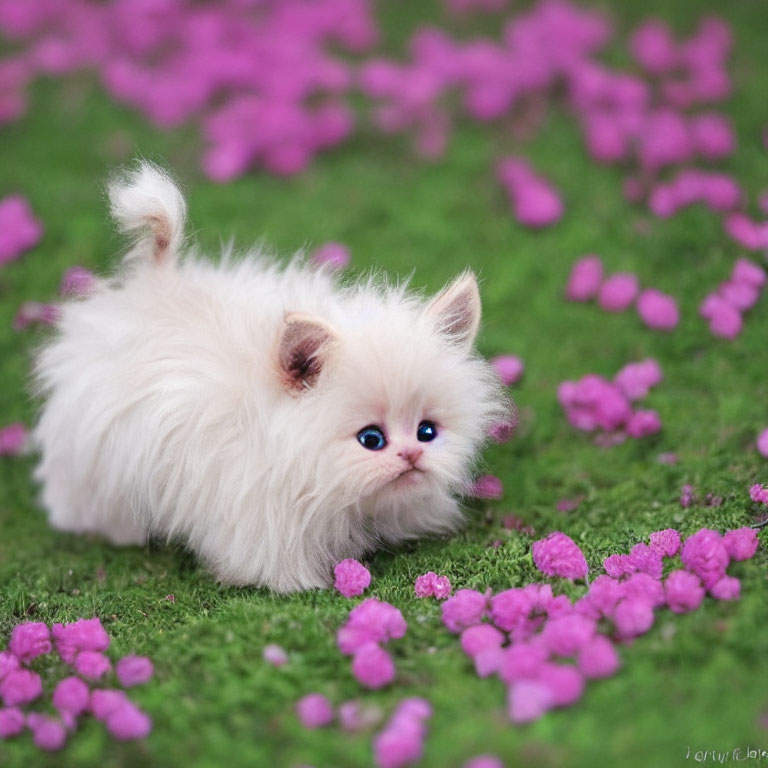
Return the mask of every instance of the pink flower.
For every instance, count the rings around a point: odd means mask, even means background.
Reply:
[[[596,631],[595,621],[577,613],[572,614],[559,616],[551,619],[545,624],[540,636],[541,642],[549,649],[552,654],[559,656],[573,656],[591,640]]]
[[[24,662],[28,662],[37,657],[49,653],[52,649],[50,638],[50,632],[46,624],[42,622],[25,622],[15,626],[12,632],[9,644],[9,650]]]
[[[621,578],[623,576],[631,574],[635,571],[635,566],[629,555],[623,554],[615,554],[609,556],[604,559],[603,564],[604,569],[609,576],[615,579]]]
[[[624,596],[623,588],[620,582],[608,575],[600,575],[591,583],[588,594],[582,600],[586,601],[579,606],[577,602],[577,609],[581,606],[581,611],[595,619],[605,616],[610,616],[619,600]]]
[[[681,543],[679,533],[673,529],[665,529],[663,530],[651,533],[650,538],[650,547],[658,551],[665,557],[671,557],[677,554]]]
[[[614,622],[618,635],[623,638],[629,638],[641,635],[648,631],[653,623],[654,617],[652,603],[642,598],[628,598],[620,601],[615,608],[613,616]]]
[[[642,320],[648,327],[658,330],[672,330],[679,323],[679,313],[675,299],[655,289],[646,289],[639,296],[637,302],[637,310]]]
[[[521,157],[510,157],[501,161],[498,166],[498,175],[511,200],[516,218],[522,225],[534,228],[544,227],[554,224],[562,218],[564,206],[555,188],[544,178],[535,174],[528,162]]]
[[[469,496],[482,499],[500,499],[503,495],[503,487],[501,481],[498,477],[491,475],[482,475],[475,480],[469,492]]]
[[[62,659],[69,664],[73,663],[78,651],[102,651],[107,649],[110,641],[108,635],[102,626],[99,618],[95,617],[91,619],[81,619],[67,625],[55,624],[51,627],[56,647]]]
[[[0,429],[0,456],[7,455],[19,455],[23,453],[27,444],[27,431],[25,426],[20,423],[13,423]]]
[[[392,682],[395,676],[395,667],[391,657],[387,652],[375,643],[369,643],[358,650],[353,657],[352,670],[354,676],[362,685],[370,689],[378,689]]]
[[[578,667],[585,678],[590,679],[608,677],[616,673],[620,665],[620,660],[613,644],[607,637],[598,634],[593,637],[584,645],[580,649],[578,653]]]
[[[768,505],[768,487],[764,487],[758,484],[754,484],[750,489],[750,497],[753,501],[761,503]]]
[[[430,571],[418,577],[414,583],[414,591],[416,596],[421,598],[428,597],[435,597],[438,599],[444,599],[450,596],[452,588],[449,579],[445,576],[440,576]]]
[[[287,663],[288,657],[285,651],[281,646],[274,644],[267,644],[262,651],[262,658],[268,663],[276,667],[280,667]]]
[[[544,664],[549,659],[549,650],[545,645],[519,642],[506,648],[498,670],[499,676],[505,683],[510,684],[518,680],[531,679],[537,678]]]
[[[480,623],[486,614],[487,602],[486,596],[472,589],[461,589],[441,605],[442,619],[445,626],[453,633],[459,633],[464,629]]]
[[[660,383],[663,377],[661,369],[657,361],[649,358],[640,362],[627,364],[617,373],[613,380],[625,396],[632,401],[644,398],[653,387]]]
[[[492,597],[490,613],[493,622],[500,630],[509,631],[524,624],[533,608],[533,600],[529,592],[524,589],[513,588],[500,592]]]
[[[334,570],[335,580],[335,587],[342,595],[348,598],[360,596],[371,583],[371,575],[367,568],[356,560],[352,559],[345,559],[335,566]]]
[[[410,698],[401,701],[382,732],[376,736],[373,743],[375,764],[380,768],[401,768],[407,764],[419,761],[423,753],[423,742],[426,735],[426,720],[432,716],[431,706],[425,699]]]
[[[598,295],[598,303],[604,310],[612,312],[621,312],[627,309],[635,300],[639,291],[638,279],[634,274],[626,273],[618,273],[607,278],[600,287]]]
[[[500,758],[490,755],[478,755],[464,763],[463,768],[505,768]]]
[[[9,651],[0,651],[0,681],[9,673],[20,668],[20,661],[14,654]]]
[[[86,683],[73,675],[62,680],[55,688],[52,699],[54,707],[61,712],[64,711],[68,712],[75,716],[79,715],[88,709],[90,698],[89,689]]]
[[[120,684],[126,687],[130,687],[148,682],[152,677],[154,673],[154,668],[150,659],[142,656],[128,655],[118,661],[115,666],[115,670]]]
[[[331,723],[333,719],[333,709],[331,703],[324,695],[317,693],[312,693],[306,695],[299,700],[296,705],[296,710],[299,720],[304,727],[308,729],[314,729],[325,726]]]
[[[62,723],[56,720],[42,716],[32,727],[34,744],[39,748],[45,751],[58,751],[66,744],[67,733],[66,729]]]
[[[693,486],[689,484],[685,484],[682,488],[680,499],[680,503],[681,507],[686,508],[690,507],[693,503],[695,498],[694,490]]]
[[[764,268],[745,258],[741,258],[736,261],[733,269],[731,279],[735,282],[739,282],[748,284],[761,289],[765,284],[767,279],[766,272]]]
[[[512,355],[503,355],[491,358],[490,363],[505,386],[510,386],[518,382],[524,373],[524,364],[520,357]]]
[[[576,262],[572,268],[566,288],[566,299],[573,301],[587,301],[597,296],[603,277],[603,267],[599,256],[590,256],[584,257]]]
[[[627,423],[625,428],[628,435],[633,438],[640,438],[652,435],[658,433],[662,427],[662,423],[659,414],[653,410],[639,410],[634,413]]]
[[[624,599],[636,599],[643,600],[651,604],[654,608],[663,605],[664,601],[664,593],[662,585],[659,579],[662,577],[660,569],[657,577],[652,576],[645,572],[640,572],[632,574],[628,579],[620,584],[621,594]]]
[[[43,692],[41,679],[38,674],[26,669],[20,669],[8,672],[0,682],[0,697],[8,707],[31,702],[38,698]]]
[[[582,674],[576,666],[548,663],[543,665],[537,679],[550,690],[552,705],[556,707],[567,707],[579,700],[583,694],[585,682]]]
[[[671,610],[676,613],[686,613],[697,609],[704,598],[705,592],[698,577],[683,569],[671,572],[664,583],[665,600]]]
[[[82,651],[75,656],[74,667],[77,672],[83,676],[93,680],[98,680],[111,670],[112,666],[108,658],[102,653],[95,651]]]
[[[328,242],[314,250],[312,254],[312,261],[318,265],[326,265],[335,270],[339,270],[348,266],[350,259],[349,249],[343,244],[336,242]]]
[[[710,594],[718,600],[735,600],[739,599],[741,585],[739,579],[728,576],[722,576],[710,589]]]
[[[749,527],[744,527],[727,531],[723,537],[723,544],[730,559],[736,561],[741,561],[749,559],[754,556],[758,546],[757,531]]]
[[[532,552],[534,563],[539,570],[546,575],[567,578],[574,580],[585,579],[588,572],[588,566],[583,554],[579,548],[572,539],[562,532],[554,532],[542,540],[533,543]]]
[[[653,579],[660,580],[662,573],[662,555],[655,549],[643,543],[639,543],[632,548],[629,555],[630,561],[635,571],[643,572],[650,575]]]
[[[407,624],[399,610],[388,603],[373,597],[364,601],[350,611],[347,627],[368,630],[374,634],[376,638],[375,642],[387,642],[391,639],[399,639],[405,635],[407,628]]]
[[[128,698],[124,692],[119,690],[103,689],[95,689],[91,692],[90,701],[90,709],[94,717],[98,720],[105,722],[110,715],[129,702]]]
[[[757,448],[759,453],[766,458],[768,458],[768,428],[766,428],[758,435],[757,442]]]
[[[8,707],[6,708],[0,708],[0,739],[6,739],[19,734],[23,731],[25,724],[25,720],[23,712],[19,709],[15,707]]]
[[[720,534],[712,530],[703,528],[685,540],[681,552],[681,560],[686,569],[696,574],[702,581],[706,589],[710,589],[724,574],[729,562],[729,557]]]
[[[96,280],[92,272],[86,268],[76,265],[66,270],[63,274],[59,289],[60,295],[64,297],[79,297],[86,296],[94,289]]]
[[[152,730],[152,719],[132,703],[126,700],[108,715],[105,722],[107,729],[112,736],[120,741],[131,741],[146,738]]]
[[[473,658],[476,673],[478,677],[484,678],[498,673],[504,660],[505,652],[501,647],[488,647],[478,652]]]
[[[26,199],[19,195],[12,195],[0,200],[0,265],[13,261],[23,252],[37,244],[41,238],[43,229],[41,224],[34,216]]]
[[[380,709],[375,706],[371,706],[363,707],[359,701],[355,700],[351,700],[342,703],[338,708],[338,718],[342,729],[349,732],[354,732],[359,731],[376,724],[381,718],[382,714]]]
[[[735,140],[732,127],[728,119],[717,113],[704,113],[691,118],[689,125],[697,152],[703,157],[710,159],[718,159],[731,155],[735,149]]]
[[[552,692],[550,687],[536,680],[520,680],[515,682],[510,686],[508,696],[508,711],[510,719],[513,723],[524,723],[533,721],[538,719],[554,705]]]
[[[17,331],[23,330],[32,325],[37,324],[52,326],[58,321],[60,315],[60,311],[57,305],[31,301],[27,301],[22,303],[14,318],[12,325],[13,329]]]
[[[662,74],[671,70],[677,66],[680,54],[669,27],[661,20],[652,18],[643,22],[633,33],[629,42],[630,51],[634,59],[650,74]]]

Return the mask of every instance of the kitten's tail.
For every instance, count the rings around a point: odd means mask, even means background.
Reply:
[[[142,161],[133,169],[124,172],[112,180],[108,185],[111,212],[120,232],[136,234],[136,243],[123,260],[151,259],[156,263],[173,262],[183,240],[186,215],[186,205],[183,195],[168,173],[150,162]]]

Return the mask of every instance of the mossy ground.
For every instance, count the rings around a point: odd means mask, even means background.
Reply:
[[[622,200],[619,169],[596,167],[586,156],[575,126],[565,113],[553,109],[533,141],[515,141],[508,125],[459,124],[445,159],[431,166],[413,161],[404,140],[385,139],[365,130],[296,179],[278,180],[256,172],[223,187],[205,181],[198,169],[199,137],[193,128],[161,134],[132,112],[110,102],[88,75],[34,86],[28,115],[0,133],[0,194],[22,191],[46,226],[41,245],[0,272],[0,423],[33,420],[35,405],[25,393],[30,354],[41,336],[11,331],[12,316],[23,299],[52,300],[63,269],[74,264],[108,271],[121,245],[106,220],[102,184],[109,171],[137,153],[167,161],[188,187],[191,217],[199,243],[213,251],[232,234],[241,246],[263,237],[282,253],[335,238],[350,245],[356,274],[373,266],[401,275],[414,271],[413,284],[433,290],[469,264],[482,274],[485,322],[478,346],[484,354],[515,353],[526,359],[527,374],[514,393],[523,417],[515,440],[488,450],[484,463],[506,485],[503,501],[472,505],[466,530],[449,540],[424,542],[372,558],[373,593],[400,606],[411,628],[393,647],[398,669],[397,685],[362,697],[388,709],[402,695],[425,695],[435,705],[423,766],[453,768],[480,751],[498,753],[512,766],[673,766],[691,763],[697,750],[727,750],[768,743],[759,715],[768,709],[768,591],[766,550],[730,571],[742,579],[742,600],[732,604],[709,600],[693,615],[660,614],[652,631],[621,651],[623,668],[615,678],[590,685],[581,703],[523,728],[509,726],[501,682],[476,679],[456,640],[441,627],[437,603],[413,598],[412,580],[427,569],[447,574],[455,586],[499,589],[536,580],[526,536],[502,530],[501,517],[514,512],[542,534],[557,528],[575,537],[595,571],[606,554],[627,549],[655,529],[673,526],[688,534],[704,525],[723,530],[752,522],[747,486],[768,479],[768,466],[753,449],[756,430],[768,424],[768,299],[758,303],[736,342],[717,341],[697,316],[697,303],[727,275],[740,249],[724,237],[717,217],[695,207],[665,222]],[[99,724],[87,722],[58,756],[42,755],[27,737],[0,744],[0,766],[239,766],[281,768],[303,763],[334,768],[371,765],[371,733],[349,736],[336,729],[307,732],[297,725],[292,706],[301,694],[319,689],[338,702],[362,694],[333,639],[351,604],[332,590],[278,598],[260,590],[217,587],[183,550],[157,545],[127,550],[51,531],[35,501],[30,459],[0,459],[0,639],[20,620],[65,621],[98,614],[111,632],[115,653],[147,653],[156,663],[157,677],[134,696],[156,721],[152,736],[140,744],[113,744]],[[725,108],[739,132],[739,151],[723,168],[735,174],[752,197],[768,185],[768,153],[761,143],[768,69],[765,8],[759,0],[622,2],[601,6],[615,17],[618,35],[607,59],[627,63],[621,40],[638,19],[656,12],[687,33],[701,13],[718,12],[734,26],[736,47],[731,61],[736,90]],[[665,430],[657,436],[603,450],[567,425],[554,397],[557,382],[593,371],[610,376],[626,362],[647,356],[659,358],[666,378],[646,401],[662,415]],[[560,300],[571,261],[587,252],[601,253],[610,270],[634,270],[643,283],[679,296],[683,322],[669,335],[647,331],[632,312],[617,316]],[[527,233],[514,222],[493,176],[494,157],[523,150],[563,193],[568,213],[558,227]],[[381,2],[386,48],[398,51],[415,23],[447,21],[436,3]],[[725,498],[722,506],[681,508],[677,500],[683,482]],[[266,642],[281,643],[291,655],[291,663],[278,671],[260,661]],[[584,496],[578,510],[558,513],[558,498]],[[678,453],[678,464],[662,466],[656,458],[664,450]]]

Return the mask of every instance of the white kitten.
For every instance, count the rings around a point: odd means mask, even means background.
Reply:
[[[46,399],[33,437],[43,457],[36,471],[52,526],[63,530],[100,533],[116,544],[140,544],[150,535],[182,539],[224,583],[265,585],[281,592],[329,585],[333,565],[345,557],[359,557],[378,545],[453,530],[461,521],[457,497],[468,488],[471,466],[491,424],[508,416],[509,404],[489,365],[471,351],[481,315],[475,275],[463,274],[429,302],[373,280],[340,288],[329,271],[310,267],[295,259],[282,268],[256,252],[237,260],[226,253],[219,265],[181,253],[186,204],[172,181],[158,168],[145,163],[109,187],[113,215],[122,230],[140,235],[117,277],[99,283],[91,295],[64,305],[56,335],[41,349],[35,368],[37,391]]]

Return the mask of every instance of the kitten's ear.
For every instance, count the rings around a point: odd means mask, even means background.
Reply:
[[[325,364],[328,347],[336,337],[332,329],[322,320],[313,316],[299,313],[290,313],[285,316],[285,325],[279,342],[278,355],[279,368],[286,388],[295,394],[313,385]]]
[[[479,328],[481,313],[481,304],[477,281],[473,272],[468,269],[447,286],[428,303],[426,311],[435,321],[439,332],[455,343],[468,349],[472,347]]]

